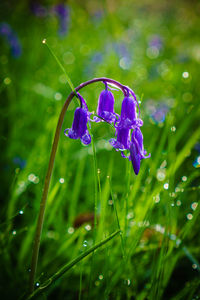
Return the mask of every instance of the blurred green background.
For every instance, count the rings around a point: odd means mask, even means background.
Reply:
[[[107,123],[91,124],[97,159],[98,188],[97,199],[98,220],[96,241],[100,241],[118,228],[114,204],[117,209],[126,255],[123,259],[120,236],[114,239],[76,265],[41,295],[42,299],[200,299],[200,276],[199,199],[200,133],[199,123],[200,115],[199,97],[200,93],[200,41],[199,37],[200,19],[200,1],[115,0],[99,1],[22,1],[1,1],[0,6],[0,84],[1,106],[1,152],[0,267],[0,293],[3,299],[21,299],[27,288],[34,233],[45,176],[58,117],[65,100],[71,91],[62,72],[42,40],[46,38],[50,46],[61,62],[75,86],[94,77],[107,77],[112,78],[133,89],[140,103],[145,148],[152,157],[142,161],[139,175],[135,176],[130,162],[122,158],[109,144],[108,140],[114,136],[114,131]],[[94,164],[92,146],[83,146],[79,140],[71,140],[64,136],[64,129],[71,127],[74,112],[77,102],[73,101],[70,105],[64,121],[49,194],[40,251],[36,287],[41,284],[62,266],[93,245],[93,230],[95,187]],[[87,102],[90,111],[96,111],[99,94],[104,88],[103,83],[96,83],[81,90],[81,94]],[[119,114],[123,95],[118,91],[113,91],[115,98],[115,109]]]

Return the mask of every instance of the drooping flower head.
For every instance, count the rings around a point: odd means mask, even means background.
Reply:
[[[105,86],[105,90],[103,90],[100,94],[98,102],[97,113],[97,115],[101,118],[95,117],[94,120],[96,122],[105,121],[109,123],[115,122],[116,118],[116,114],[114,111],[114,97],[111,91],[108,90],[108,87],[106,82],[104,82]],[[102,118],[103,120],[99,119]]]
[[[139,173],[140,167],[140,163],[141,159],[144,159],[150,157],[150,153],[147,157],[146,155],[147,153],[145,149],[144,151],[143,140],[143,136],[141,131],[139,127],[135,129],[132,134],[132,139],[130,145],[130,158],[129,158],[132,162],[133,168],[136,175]]]
[[[141,126],[143,125],[143,121],[141,119],[137,118],[136,107],[137,109],[137,103],[135,99],[128,95],[129,96],[125,96],[122,102],[121,113],[119,121],[117,126],[123,128],[129,128],[129,129],[133,128],[137,126]]]
[[[113,138],[109,140],[109,143],[118,151],[123,151],[129,149],[130,143],[129,141],[130,137],[130,130],[126,128],[117,128],[116,131],[117,135],[117,139]]]
[[[91,137],[87,129],[87,124],[89,120],[90,112],[89,114],[88,109],[85,101],[82,96],[78,93],[77,93],[82,105],[82,107],[80,107],[75,110],[73,123],[71,128],[66,129],[65,132],[64,132],[66,136],[72,139],[80,139],[82,143],[86,145],[90,144],[91,140]]]

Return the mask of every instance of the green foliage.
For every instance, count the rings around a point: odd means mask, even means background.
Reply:
[[[103,76],[115,79],[133,89],[141,101],[141,114],[144,121],[143,130],[145,149],[152,154],[150,159],[142,160],[139,175],[135,176],[130,162],[111,148],[108,141],[114,134],[113,128],[107,124],[91,124],[94,145],[84,146],[78,141],[64,137],[64,129],[71,126],[74,111],[78,103],[75,98],[70,105],[65,118],[55,163],[48,199],[40,250],[36,283],[42,285],[62,267],[72,261],[77,263],[47,288],[41,298],[54,299],[194,299],[200,295],[199,262],[200,258],[199,215],[199,164],[193,162],[200,156],[197,145],[200,136],[199,121],[200,117],[199,98],[200,94],[199,75],[200,52],[199,35],[200,21],[198,17],[199,1],[163,1],[78,1],[67,1],[70,15],[67,33],[62,38],[58,34],[58,20],[51,10],[52,2],[46,1],[45,5],[49,12],[46,17],[36,17],[30,9],[28,1],[16,1],[13,7],[5,1],[1,3],[1,20],[10,24],[18,35],[22,45],[22,55],[16,59],[12,57],[9,47],[1,35],[0,73],[1,77],[0,89],[1,101],[1,152],[0,269],[0,293],[3,299],[18,299],[26,294],[35,229],[45,176],[58,117],[65,100],[71,91],[64,75],[54,59],[42,42],[44,37],[61,62],[75,87],[81,83],[95,77]],[[95,111],[99,94],[103,88],[102,83],[96,83],[81,90],[81,94],[86,100],[90,111]],[[79,262],[78,258],[98,244],[119,228],[123,233],[116,237]],[[164,119],[158,121],[151,115],[162,105],[166,105],[168,109]],[[119,113],[123,97],[121,92],[113,91],[116,102],[115,109]]]

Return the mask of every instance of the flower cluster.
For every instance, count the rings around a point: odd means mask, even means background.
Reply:
[[[16,58],[20,57],[22,52],[22,48],[19,40],[16,34],[8,23],[6,23],[2,22],[1,24],[0,22],[0,36],[4,37],[6,40],[11,50],[11,53],[14,58]]]
[[[88,110],[86,103],[82,96],[78,92],[77,95],[81,103],[81,107],[77,108],[75,111],[72,127],[65,130],[65,135],[72,139],[80,139],[83,144],[88,145],[91,141],[91,137],[87,129],[87,123],[91,121],[97,122],[106,122],[114,125],[116,137],[109,140],[110,143],[116,150],[121,152],[122,157],[127,158],[132,161],[133,168],[136,175],[139,173],[140,167],[140,163],[142,159],[150,157],[144,149],[143,142],[143,136],[140,128],[143,124],[143,122],[137,115],[137,106],[139,110],[139,105],[135,95],[133,91],[129,87],[122,86],[124,97],[121,108],[121,113],[119,116],[114,110],[114,97],[111,91],[108,90],[108,83],[104,82],[105,86],[105,90],[101,92],[99,97],[97,109],[97,115],[92,119],[90,118],[91,114]]]

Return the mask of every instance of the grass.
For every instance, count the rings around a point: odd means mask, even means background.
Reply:
[[[198,2],[191,4],[185,1],[158,3],[154,1],[136,3],[131,0],[124,2],[119,0],[112,2],[69,2],[70,20],[67,32],[62,39],[57,32],[59,26],[57,17],[51,13],[46,17],[37,17],[30,11],[27,1],[22,1],[15,5],[15,14],[11,14],[11,7],[2,2],[1,19],[9,23],[18,35],[22,44],[22,55],[17,59],[13,58],[4,38],[0,36],[2,46],[0,55],[1,73],[0,93],[1,97],[1,170],[0,251],[0,292],[3,299],[23,299],[27,290],[33,240],[45,176],[58,117],[64,102],[71,91],[58,65],[41,41],[45,38],[63,65],[74,86],[95,77],[106,76],[117,80],[133,89],[138,99],[142,99],[140,106],[142,118],[144,122],[142,129],[145,147],[152,157],[142,161],[139,174],[135,177],[131,164],[110,147],[108,140],[114,136],[114,129],[106,123],[90,124],[94,142],[85,148],[79,141],[67,139],[64,135],[64,129],[71,127],[74,111],[78,104],[75,100],[70,104],[62,129],[47,204],[36,279],[36,299],[49,299],[194,299],[200,295],[199,260],[199,169],[193,165],[199,154],[199,119],[200,115],[199,100],[199,33]],[[99,95],[104,86],[100,83],[96,83],[81,90],[81,94],[87,102],[90,111],[95,111]],[[158,122],[151,115],[158,106],[164,104],[169,108],[165,118]],[[114,90],[116,112],[120,113],[122,94]],[[161,45],[158,51],[149,46],[154,37],[159,37]],[[110,239],[112,233],[119,230],[123,232]],[[46,283],[53,278],[48,288]],[[47,2],[46,7],[50,9],[51,4]],[[87,216],[87,221],[80,223]]]

